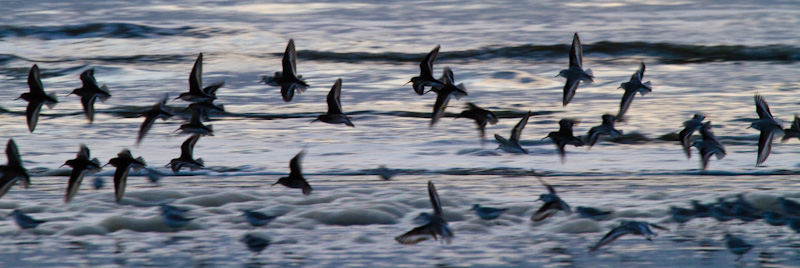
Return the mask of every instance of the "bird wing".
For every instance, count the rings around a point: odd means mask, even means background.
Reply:
[[[45,94],[44,89],[42,83],[40,79],[40,72],[38,67],[35,63],[31,68],[29,72],[28,81],[29,88],[31,93],[37,93],[43,95]]]
[[[442,117],[452,95],[449,90],[445,90],[438,92],[437,98],[435,103],[433,107],[433,113],[432,113],[430,126],[432,126]]]
[[[328,114],[343,114],[340,99],[342,83],[341,77],[335,82],[327,96]]]
[[[8,160],[8,166],[11,167],[22,167],[22,162],[18,148],[14,140],[13,139],[9,139],[6,149],[6,153]]]
[[[96,94],[92,94],[91,93],[85,95],[81,97],[81,101],[85,115],[90,122],[90,123],[93,122],[95,112],[94,107],[95,101],[96,103],[97,96]]]
[[[617,117],[622,118],[628,109],[634,98],[636,93],[635,89],[631,90],[625,89],[625,91],[623,95],[620,103],[620,107],[618,112]]]
[[[189,92],[196,94],[202,94],[202,65],[203,55],[204,54],[200,53],[197,58],[195,62],[189,78]]]
[[[520,139],[521,134],[524,128],[527,123],[529,118],[532,113],[529,110],[518,123],[514,128],[512,128],[511,134],[509,139],[512,141],[519,141]]]
[[[580,80],[578,79],[571,78],[567,78],[565,85],[563,89],[563,98],[562,102],[563,106],[566,106],[571,100],[573,98],[580,83]]]
[[[434,185],[431,180],[428,183],[428,191],[431,203],[434,211],[434,215],[441,217],[443,216],[443,212],[441,202],[437,192]]]
[[[552,202],[547,202],[538,210],[532,215],[531,220],[535,221],[536,222],[541,221],[558,212],[560,210],[558,209],[559,205],[558,202],[554,201],[550,201]]]
[[[640,65],[640,67],[637,71],[637,72],[632,75],[631,80],[635,80],[642,81],[644,76],[645,68],[646,68],[644,62],[642,61]]]
[[[630,233],[631,232],[627,228],[623,228],[623,226],[620,226],[613,229],[609,232],[596,244],[590,248],[590,252],[593,251],[597,250],[599,248],[612,242],[618,238],[622,236]]]
[[[395,240],[401,244],[408,245],[412,245],[432,238],[437,239],[431,223],[425,225],[417,227],[407,232],[402,235],[395,237]]]
[[[289,177],[302,177],[301,162],[305,154],[305,150],[301,150],[296,156],[291,159],[290,164],[290,173]]]
[[[759,116],[759,118],[763,119],[767,118],[772,119],[773,117],[769,109],[769,107],[767,103],[761,95],[756,94],[754,98],[755,100],[756,107],[756,111]]]
[[[130,164],[123,164],[125,165],[118,166],[116,170],[114,176],[115,196],[115,200],[118,204],[123,197],[125,189],[127,178],[129,174],[130,170]]]
[[[82,86],[85,90],[92,87],[96,87],[97,85],[96,81],[93,75],[94,74],[94,70],[95,69],[91,68],[81,73],[80,78],[82,82]]]
[[[76,158],[79,159],[84,159],[89,160],[90,158],[90,151],[88,147],[84,144],[80,144],[80,148],[78,153],[77,154]]]
[[[758,150],[757,165],[761,165],[768,157],[771,151],[771,148],[774,137],[774,130],[770,129],[762,130],[759,137]]]
[[[295,88],[297,88],[297,84],[293,83],[285,83],[281,85],[281,91],[282,97],[285,102],[290,102],[293,98],[295,92]]]
[[[180,158],[191,159],[193,154],[193,149],[195,145],[200,138],[201,134],[194,134],[185,141],[181,146],[181,154]]]
[[[569,56],[570,61],[569,64],[570,68],[575,68],[582,69],[582,47],[577,31],[574,35],[574,36]]]
[[[443,73],[441,79],[440,77],[441,82],[445,83],[446,84],[454,84],[454,75],[452,70],[448,67],[444,67]]]
[[[432,77],[433,71],[433,65],[437,58],[439,52],[440,46],[441,45],[437,45],[432,51],[428,53],[420,64],[420,67],[421,73],[420,77]]]
[[[297,55],[293,39],[290,39],[288,43],[282,60],[283,73],[284,75],[291,74],[287,77],[297,77],[296,66],[296,61]]]
[[[28,128],[31,133],[34,131],[37,124],[42,106],[44,103],[38,100],[32,100],[27,104],[26,115]]]
[[[73,168],[70,175],[70,179],[69,179],[64,201],[66,203],[70,202],[71,200],[76,194],[84,177],[88,172],[90,170],[83,168]]]
[[[141,142],[156,120],[157,119],[157,115],[151,114],[147,116],[146,117],[139,130],[136,143],[137,145]]]

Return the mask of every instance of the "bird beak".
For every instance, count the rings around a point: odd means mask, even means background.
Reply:
[[[548,136],[543,138],[540,140],[544,140],[550,137]]]
[[[408,82],[404,84],[404,86],[408,84],[409,83],[411,83],[411,81],[408,81]]]

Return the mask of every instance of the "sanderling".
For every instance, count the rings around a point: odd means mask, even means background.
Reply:
[[[570,206],[558,196],[553,186],[546,183],[540,178],[537,177],[542,184],[548,189],[548,194],[541,194],[539,199],[535,200],[545,202],[539,210],[537,210],[532,216],[530,220],[536,222],[544,220],[559,211],[563,211],[567,213],[572,213]]]
[[[471,210],[474,210],[477,216],[478,215],[481,219],[486,220],[492,220],[498,218],[501,214],[507,210],[506,208],[483,207],[478,204],[474,204]]]
[[[185,141],[181,146],[181,154],[179,158],[175,158],[170,161],[169,165],[174,173],[177,173],[181,168],[186,167],[193,171],[198,169],[202,169],[204,166],[203,160],[201,158],[193,159],[193,151],[194,147],[201,136],[200,134],[194,134]]]
[[[620,88],[624,89],[625,91],[621,100],[620,104],[620,108],[616,117],[618,120],[622,120],[625,114],[633,100],[637,92],[643,96],[648,93],[652,92],[651,81],[643,82],[643,79],[645,70],[645,66],[644,62],[641,62],[640,67],[637,72],[632,75],[629,81],[621,84]]]
[[[442,117],[451,97],[455,97],[457,99],[467,95],[466,88],[463,83],[454,86],[454,78],[452,70],[448,67],[444,67],[443,86],[433,86],[431,90],[437,92],[437,98],[433,108],[430,125],[431,127]]]
[[[26,115],[28,128],[31,133],[33,132],[37,124],[42,105],[46,105],[50,109],[54,108],[58,101],[55,93],[51,93],[49,94],[45,93],[43,85],[40,78],[40,72],[38,67],[35,63],[30,70],[28,78],[29,92],[25,93],[22,93],[18,99],[22,99],[29,102],[26,111]]]
[[[592,83],[594,78],[590,69],[583,70],[582,61],[582,47],[577,31],[574,36],[569,55],[569,68],[567,69],[561,70],[557,76],[561,76],[567,79],[566,83],[563,89],[563,106],[566,106],[574,96],[581,81],[583,81],[588,84]]]
[[[220,87],[224,86],[224,81],[215,82],[206,87],[203,87],[202,76],[203,54],[200,52],[193,66],[189,79],[189,91],[181,94],[174,99],[181,99],[190,102],[209,102],[216,99],[216,92]]]
[[[683,123],[684,129],[680,131],[679,136],[680,142],[688,159],[691,158],[691,151],[692,143],[690,142],[692,134],[698,129],[699,129],[704,125],[702,121],[706,118],[703,114],[694,114],[692,119],[688,120]]]
[[[97,158],[91,159],[90,156],[90,149],[82,143],[75,159],[67,160],[64,165],[72,167],[68,184],[64,199],[64,203],[70,202],[71,200],[76,194],[85,175],[91,173],[96,173],[102,169],[100,162]]]
[[[22,160],[17,146],[13,139],[9,139],[6,148],[6,153],[8,161],[7,165],[0,165],[0,197],[6,194],[10,189],[14,185],[19,181],[21,181],[23,187],[27,189],[30,184],[30,176],[22,165]]]
[[[94,69],[92,68],[81,73],[80,78],[83,87],[74,89],[70,94],[74,94],[81,97],[81,101],[85,115],[89,121],[90,125],[93,121],[95,112],[94,105],[98,98],[102,102],[111,97],[110,91],[105,84],[98,86],[94,76]]]
[[[213,125],[204,125],[201,119],[201,115],[199,110],[193,110],[192,115],[188,123],[182,125],[174,132],[180,131],[181,134],[190,134],[194,135],[196,134],[206,136],[213,136]]]
[[[18,209],[14,209],[8,216],[12,216],[16,223],[22,230],[27,229],[35,228],[39,225],[46,222],[45,220],[41,220],[35,219]]]
[[[742,238],[729,234],[725,234],[724,240],[726,241],[726,246],[730,252],[738,256],[735,261],[741,260],[744,254],[751,250],[754,246],[745,242]]]
[[[767,103],[761,95],[756,94],[755,97],[756,111],[759,116],[759,120],[752,122],[750,127],[761,131],[758,144],[758,154],[756,166],[760,166],[767,158],[771,152],[772,142],[775,136],[783,133],[783,127],[780,122],[773,118]]]
[[[340,99],[342,84],[341,78],[336,80],[327,97],[327,103],[328,109],[327,113],[320,115],[314,120],[311,122],[320,121],[332,124],[344,124],[351,127],[355,127],[354,126],[347,115],[343,113]]]
[[[528,111],[519,122],[511,131],[510,138],[507,140],[501,136],[495,133],[495,139],[498,141],[499,145],[498,149],[511,153],[528,154],[528,151],[520,146],[520,137],[523,130],[528,121],[529,117],[533,114],[529,111]]]
[[[250,251],[257,255],[269,246],[271,242],[268,238],[266,238],[251,234],[246,234],[240,241],[244,243]]]
[[[795,114],[795,117],[792,124],[791,124],[790,128],[786,129],[784,129],[784,135],[782,139],[782,143],[792,138],[796,137],[800,140],[800,115]]]
[[[622,236],[628,234],[640,235],[644,236],[647,240],[651,240],[653,236],[654,237],[658,235],[649,228],[651,227],[663,230],[668,230],[667,228],[654,224],[646,222],[640,221],[631,221],[623,220],[618,227],[616,227],[609,232],[597,243],[594,246],[590,247],[589,252],[594,251],[601,247],[610,243]]]
[[[282,97],[285,102],[290,102],[294,96],[295,92],[300,93],[304,92],[309,85],[302,79],[302,75],[298,75],[296,69],[296,63],[297,53],[293,39],[290,39],[288,43],[282,59],[282,72],[275,72],[275,76],[262,76],[262,81],[268,85],[281,87],[281,91]]]
[[[565,118],[560,120],[559,123],[560,126],[559,131],[550,132],[546,138],[550,138],[557,148],[560,156],[561,162],[564,163],[565,159],[565,146],[568,144],[574,145],[576,147],[584,146],[584,142],[579,138],[574,136],[573,131],[573,126],[579,123],[579,121]]]
[[[707,168],[708,162],[712,155],[716,155],[717,160],[721,160],[726,156],[726,152],[723,145],[718,141],[711,130],[711,122],[709,121],[704,123],[700,129],[702,137],[702,141],[695,141],[692,145],[693,147],[697,147],[701,155],[701,165],[703,171]]]
[[[426,94],[425,87],[427,86],[431,87],[444,85],[443,81],[436,80],[433,76],[433,65],[438,55],[440,47],[438,44],[432,51],[428,53],[420,64],[420,75],[416,77],[412,77],[410,81],[405,84],[411,83],[415,92],[420,95]]]
[[[165,106],[168,99],[167,95],[166,95],[149,110],[143,113],[142,116],[145,116],[145,119],[140,128],[137,136],[136,145],[138,146],[141,142],[156,120],[160,118],[164,121],[173,116],[173,114],[166,110]]]
[[[207,102],[202,102],[192,103],[184,110],[190,110],[197,111],[201,114],[201,119],[205,121],[210,121],[209,112],[224,113],[225,111],[223,103],[218,105],[210,101]]]
[[[292,188],[301,188],[304,195],[310,195],[312,191],[312,188],[302,175],[301,162],[305,154],[305,150],[301,150],[296,156],[291,159],[290,164],[290,173],[288,176],[279,178],[277,182],[271,185],[280,184],[287,187]]]
[[[110,164],[116,167],[116,170],[114,176],[115,196],[115,200],[118,204],[123,197],[128,176],[131,168],[138,170],[145,167],[146,163],[142,157],[134,158],[128,149],[124,149],[114,158],[110,159],[106,165]]]
[[[246,210],[242,212],[246,219],[249,224],[255,227],[265,226],[275,219],[277,218],[277,216],[273,216],[263,213],[251,210]]]
[[[424,225],[415,228],[399,236],[395,237],[395,240],[402,244],[409,245],[418,243],[431,238],[438,240],[440,236],[442,238],[441,243],[451,244],[454,234],[443,217],[443,212],[440,199],[432,181],[428,181],[428,191],[434,214],[422,213],[417,217],[418,222],[423,222]]]
[[[622,136],[622,131],[615,129],[615,124],[616,116],[609,114],[605,114],[601,117],[602,119],[602,124],[598,126],[593,127],[589,130],[587,134],[588,144],[590,148],[594,145],[600,136],[601,135],[606,135],[612,138],[616,138]]]
[[[485,128],[488,122],[493,125],[497,124],[499,120],[495,114],[489,110],[483,109],[473,103],[469,102],[465,105],[467,105],[469,109],[461,112],[455,119],[462,117],[466,118],[473,119],[478,128],[482,146],[485,142]]]

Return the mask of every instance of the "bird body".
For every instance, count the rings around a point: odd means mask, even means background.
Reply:
[[[705,170],[711,157],[715,155],[718,160],[720,160],[724,158],[726,154],[725,148],[716,138],[711,130],[711,121],[704,123],[700,129],[702,136],[702,141],[695,141],[691,146],[698,148],[701,156],[701,164],[702,170]]]
[[[30,176],[27,171],[22,165],[22,160],[17,146],[13,139],[9,139],[6,148],[6,153],[8,161],[7,165],[0,165],[0,197],[6,194],[10,189],[14,185],[19,181],[21,182],[23,187],[27,189],[30,184]]]
[[[47,221],[35,219],[18,209],[14,209],[9,215],[13,218],[15,222],[22,230],[35,228],[39,225]]]
[[[588,131],[587,136],[587,140],[589,147],[593,146],[601,135],[606,135],[615,138],[622,136],[622,131],[615,129],[615,121],[617,117],[609,114],[606,114],[601,117],[602,119],[602,124],[598,126],[593,127]]]
[[[327,97],[327,101],[328,109],[327,113],[318,116],[317,118],[311,122],[320,121],[331,124],[344,124],[351,127],[355,125],[351,122],[350,117],[343,113],[340,99],[342,84],[341,78],[336,80]]]
[[[430,201],[431,201],[434,213],[433,214],[423,213],[420,214],[415,221],[422,225],[415,228],[395,238],[400,244],[409,245],[418,243],[432,238],[438,241],[440,237],[442,243],[450,244],[454,236],[454,232],[452,231],[443,217],[443,212],[440,199],[432,181],[428,181],[428,190]]]
[[[496,125],[499,121],[496,115],[492,112],[488,110],[479,107],[473,103],[469,102],[466,104],[468,107],[468,109],[461,112],[456,118],[456,119],[461,117],[466,118],[473,119],[479,131],[479,136],[481,139],[481,144],[485,143],[485,128],[487,124]]]
[[[501,214],[507,210],[506,208],[483,207],[478,204],[474,204],[474,206],[470,210],[474,210],[479,217],[484,220],[492,220],[498,218]]]
[[[640,221],[631,221],[623,220],[618,227],[616,227],[609,232],[597,243],[589,249],[590,252],[598,249],[603,246],[608,244],[623,236],[628,234],[641,235],[645,237],[645,239],[650,240],[659,234],[654,232],[649,228],[651,227],[664,230],[668,230],[668,229],[658,225],[646,222]]]
[[[210,102],[216,99],[216,91],[224,85],[224,81],[215,82],[208,86],[203,87],[202,77],[203,63],[203,54],[200,52],[197,58],[190,73],[189,82],[189,91],[181,94],[175,99],[180,99],[186,101],[195,103],[202,102]]]
[[[160,101],[153,105],[151,109],[147,111],[142,114],[145,118],[145,120],[140,127],[137,138],[136,145],[140,144],[143,139],[154,123],[159,118],[165,121],[174,115],[171,112],[167,111],[165,107],[167,100],[166,94]]]
[[[426,93],[425,88],[426,87],[444,86],[443,82],[438,80],[433,77],[433,65],[438,55],[440,47],[438,44],[433,50],[428,53],[420,64],[420,76],[412,77],[409,83],[411,83],[414,90],[418,95],[422,95]]]
[[[518,123],[512,128],[510,136],[508,140],[497,134],[495,134],[495,139],[498,141],[499,145],[498,149],[511,153],[528,154],[528,151],[520,146],[520,137],[523,130],[528,121],[531,114],[532,114],[529,110]]]
[[[176,173],[185,166],[191,170],[201,169],[205,166],[202,159],[193,159],[193,150],[197,142],[201,136],[200,134],[194,134],[185,141],[181,146],[181,154],[179,158],[175,158],[171,160],[169,166],[171,167],[172,171]]]
[[[578,147],[583,146],[584,142],[579,138],[574,136],[573,131],[573,126],[579,122],[571,119],[562,119],[558,122],[560,126],[559,131],[550,132],[546,138],[550,138],[556,146],[558,150],[559,155],[563,164],[565,160],[565,146],[569,144]]]
[[[80,96],[83,107],[84,113],[90,124],[93,122],[95,112],[94,105],[97,99],[103,102],[111,97],[110,91],[105,84],[100,86],[99,87],[94,76],[94,69],[92,68],[81,73],[80,78],[82,82],[82,87],[74,89],[70,94],[74,94]]]
[[[680,131],[679,136],[680,141],[685,153],[687,158],[691,158],[691,152],[690,148],[692,147],[693,143],[690,142],[692,134],[697,130],[701,128],[705,124],[702,122],[705,118],[705,116],[701,114],[694,114],[692,119],[688,120],[683,123],[684,129]]]
[[[760,166],[768,157],[770,153],[774,136],[779,135],[783,133],[783,127],[780,122],[775,119],[770,112],[768,104],[761,95],[756,94],[755,97],[756,111],[759,116],[759,119],[751,123],[750,127],[761,131],[760,132],[758,147],[758,155],[756,163],[756,166]]]
[[[281,91],[282,97],[285,102],[289,102],[293,99],[295,92],[300,93],[304,92],[309,85],[302,79],[302,76],[297,74],[296,67],[296,63],[297,53],[293,39],[290,39],[285,50],[282,61],[282,72],[275,72],[275,76],[263,76],[262,82],[266,83],[268,85],[281,87]]]
[[[621,84],[620,88],[624,89],[625,91],[621,100],[620,104],[620,108],[616,116],[618,120],[622,119],[630,106],[637,92],[643,96],[648,93],[652,92],[651,81],[643,82],[643,79],[645,70],[645,66],[644,62],[641,62],[640,67],[637,72],[632,75],[629,81]]]
[[[114,174],[115,200],[118,204],[124,195],[128,176],[131,168],[138,170],[146,166],[144,159],[140,157],[134,159],[129,149],[124,149],[114,158],[110,159],[108,163],[117,168]]]
[[[22,99],[29,102],[26,111],[26,116],[28,128],[31,133],[35,130],[38,120],[42,105],[46,105],[50,109],[54,108],[58,101],[55,93],[47,94],[44,90],[44,88],[40,78],[40,72],[38,67],[35,63],[30,70],[28,78],[29,92],[22,93],[18,99]]]
[[[581,81],[582,81],[588,84],[593,82],[594,77],[590,69],[583,70],[582,59],[582,46],[577,31],[574,35],[572,44],[569,55],[569,68],[560,71],[558,75],[567,79],[563,91],[563,106],[565,106],[572,100]]]
[[[303,150],[290,160],[290,173],[288,176],[279,178],[279,180],[272,185],[280,184],[289,188],[301,188],[304,195],[310,195],[313,189],[305,179],[302,174],[301,162],[306,152]]]
[[[64,201],[66,203],[70,202],[72,198],[76,195],[85,176],[86,175],[95,173],[101,170],[100,161],[96,158],[90,160],[90,151],[86,145],[81,144],[80,149],[75,159],[67,160],[64,165],[72,167],[67,189],[65,194]]]

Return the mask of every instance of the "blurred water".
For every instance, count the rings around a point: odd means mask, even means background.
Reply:
[[[691,1],[496,1],[489,3],[478,1],[352,1],[343,3],[234,1],[214,2],[180,1],[35,1],[0,1],[5,16],[0,17],[0,92],[7,97],[0,101],[0,133],[18,143],[26,167],[34,173],[31,189],[13,188],[0,202],[7,209],[21,207],[45,218],[63,217],[91,226],[114,215],[154,216],[153,200],[185,200],[187,188],[204,194],[249,190],[254,197],[264,195],[303,200],[296,191],[265,187],[287,172],[288,161],[302,148],[309,150],[303,166],[317,195],[325,196],[378,189],[405,191],[421,202],[396,214],[397,224],[353,228],[321,225],[299,215],[307,210],[344,209],[353,201],[326,200],[321,206],[292,210],[283,217],[309,220],[312,232],[299,232],[322,240],[296,236],[297,230],[288,223],[267,231],[285,242],[268,248],[282,253],[280,261],[264,258],[259,261],[302,266],[362,266],[369,261],[391,265],[498,266],[597,264],[631,266],[650,264],[638,251],[656,252],[662,262],[677,254],[691,256],[665,265],[699,264],[717,266],[732,261],[726,253],[711,253],[697,242],[679,243],[671,232],[653,242],[622,239],[612,244],[612,251],[596,257],[583,251],[617,222],[602,223],[599,232],[555,238],[526,221],[536,205],[532,198],[543,191],[535,180],[508,180],[505,176],[528,176],[530,168],[558,178],[559,184],[580,185],[582,190],[564,189],[565,200],[613,207],[657,193],[676,191],[681,195],[666,194],[657,206],[658,213],[638,215],[650,221],[664,220],[667,205],[685,206],[692,192],[713,201],[717,196],[764,191],[775,196],[789,194],[797,168],[797,140],[775,145],[764,167],[755,167],[758,131],[746,128],[756,117],[752,96],[758,92],[766,98],[774,115],[788,125],[798,110],[799,14],[796,1],[725,2]],[[186,90],[192,64],[200,51],[204,54],[204,82],[226,81],[217,94],[228,113],[211,117],[216,136],[201,138],[194,151],[210,168],[168,176],[155,188],[142,177],[131,177],[132,200],[145,200],[137,206],[113,204],[110,187],[93,195],[87,185],[71,205],[60,204],[68,172],[58,169],[84,142],[103,163],[126,147],[145,158],[151,167],[166,173],[170,159],[177,157],[184,137],[171,133],[185,122],[179,117],[156,123],[141,146],[133,147],[141,118],[135,117],[167,93],[173,97]],[[237,209],[242,204],[274,209],[275,203],[261,200],[251,204],[241,200],[221,209],[228,218],[208,219],[200,212],[202,225],[163,248],[163,235],[122,230],[104,234],[125,245],[133,237],[148,237],[141,244],[122,246],[123,265],[183,266],[158,262],[164,256],[184,254],[188,265],[246,263],[250,255],[237,239],[242,235]],[[444,191],[464,196],[450,208],[465,215],[473,202],[487,202],[499,206],[524,206],[507,226],[491,226],[481,231],[456,221],[457,241],[447,248],[431,242],[409,248],[397,245],[390,239],[410,228],[410,219],[419,212],[429,210],[424,184],[430,178]],[[602,113],[616,113],[623,90],[616,88],[638,69],[639,60],[648,64],[645,79],[654,82],[654,92],[636,98],[619,130],[640,134],[646,139],[602,140],[591,149],[567,148],[567,162],[562,164],[550,140],[539,140],[558,127],[557,120],[566,117],[580,119],[576,134],[599,124]],[[95,266],[120,264],[108,239],[64,236],[70,224],[49,223],[42,228],[53,230],[47,238],[16,237],[3,245],[7,256],[22,256],[27,264],[43,262],[41,256],[55,253],[65,257],[53,265]],[[406,82],[419,73],[418,62],[437,44],[443,46],[434,70],[450,65],[458,82],[466,83],[470,96],[450,103],[447,116],[431,129],[428,125],[434,95],[417,96]],[[708,173],[722,176],[699,176],[697,155],[687,161],[678,142],[658,138],[681,130],[681,123],[697,112],[705,113],[729,154],[722,160],[712,159]],[[500,115],[500,123],[486,128],[489,139],[495,133],[505,136],[528,109],[535,112],[521,138],[530,155],[510,155],[495,149],[493,140],[482,147],[471,120],[451,120],[469,100]],[[285,104],[278,89],[257,82],[279,69],[282,52],[291,37],[298,47],[298,70],[312,87]],[[567,108],[560,106],[564,79],[553,77],[568,64],[567,55],[573,32],[579,32],[584,45],[584,65],[594,71],[596,84],[582,85]],[[27,102],[12,100],[27,90],[26,77],[32,64],[38,64],[46,91],[58,93],[61,101],[54,110],[44,110],[34,134],[28,133],[24,113]],[[81,85],[77,75],[93,66],[97,82],[108,84],[114,97],[96,106],[95,124],[87,125],[78,97],[65,95]],[[324,99],[338,77],[343,78],[342,104],[356,128],[309,122],[327,109]],[[762,266],[768,260],[777,266],[797,264],[796,246],[788,241],[760,249]],[[401,172],[394,182],[371,181],[379,164]],[[752,224],[733,228],[759,240],[771,240]],[[498,252],[486,239],[511,240],[515,250]],[[551,244],[581,254],[567,262]],[[191,244],[197,241],[228,246],[219,252]],[[146,197],[151,190],[174,190],[181,195]],[[551,259],[531,260],[525,256],[556,251]],[[634,190],[629,195],[604,196],[618,187]],[[338,255],[357,257],[366,262],[342,263]],[[375,242],[353,247],[353,239],[363,236]],[[187,104],[177,100],[167,105],[180,112]],[[623,250],[626,242],[652,247]],[[103,213],[79,209],[85,206],[107,208]],[[14,225],[7,220],[3,232],[13,234]],[[106,178],[114,172],[109,168],[97,175]],[[567,219],[546,224],[551,230]],[[653,209],[634,202],[636,210]],[[659,253],[674,246],[677,252]],[[399,257],[414,254],[412,261]],[[369,193],[367,199],[384,197]]]

